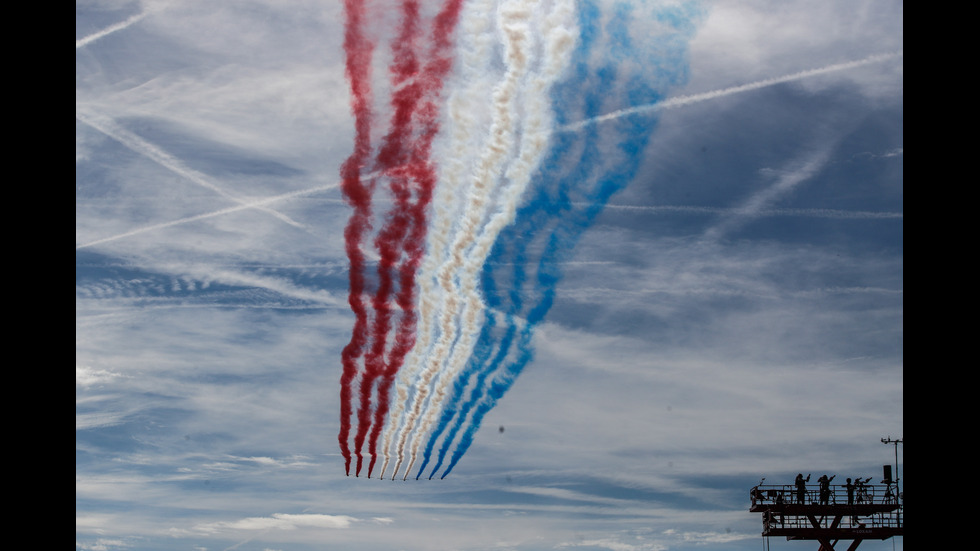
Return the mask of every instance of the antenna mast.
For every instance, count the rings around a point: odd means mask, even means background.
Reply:
[[[895,480],[896,486],[900,479],[898,469],[898,460],[897,445],[903,442],[903,439],[893,439],[889,436],[888,438],[881,438],[881,443],[886,444],[890,443],[894,444],[895,452]]]

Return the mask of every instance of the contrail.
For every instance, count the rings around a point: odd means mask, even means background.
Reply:
[[[119,23],[110,26],[102,30],[82,38],[76,40],[76,50],[111,33],[124,29],[141,20],[151,13],[151,10],[146,10],[127,19]]]
[[[266,198],[211,212],[143,227],[123,233],[103,238],[76,246],[76,250],[86,248],[143,233],[162,229],[248,209],[262,207],[268,204],[283,200],[319,192],[336,189],[341,185],[338,183],[314,187]]]
[[[604,115],[563,126],[558,131],[567,132],[576,131],[588,125],[599,123],[633,114],[645,113],[674,108],[771,86],[778,84],[799,80],[813,76],[840,71],[889,60],[903,55],[903,51],[872,55],[859,60],[829,65],[819,68],[806,70],[778,77],[761,80],[756,82],[698,94],[674,97],[657,103],[623,109]]]
[[[249,204],[251,208],[257,208],[270,214],[292,226],[305,229],[303,225],[276,211],[263,206],[255,207],[245,200],[231,194],[213,183],[204,175],[187,167],[177,159],[162,150],[123,128],[110,119],[99,115],[86,114],[76,109],[76,119],[114,139],[133,151],[149,158],[164,167],[180,175],[197,184],[239,204]]]
[[[836,209],[806,208],[760,208],[752,213],[758,217],[774,217],[778,216],[840,219],[900,219],[904,217],[904,213],[898,212],[874,211],[852,211]],[[684,205],[607,205],[606,210],[640,211],[654,213],[716,214],[741,214],[741,209],[730,207],[719,207]]]
[[[769,204],[801,183],[811,178],[825,165],[830,154],[830,146],[825,147],[808,155],[808,157],[789,169],[777,179],[774,184],[748,198],[741,206],[734,209],[718,223],[704,231],[703,238],[711,240],[717,239],[724,233],[730,230],[747,218],[753,218]]]

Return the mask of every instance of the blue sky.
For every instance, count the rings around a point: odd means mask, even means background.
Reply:
[[[541,300],[552,300],[528,340],[529,359],[484,419],[468,449],[445,479],[397,481],[347,477],[338,445],[340,357],[355,320],[347,301],[349,264],[343,236],[351,211],[340,190],[340,165],[351,155],[355,136],[342,48],[344,13],[340,1],[76,1],[76,550],[562,549],[648,551],[759,549],[762,519],[748,512],[748,490],[760,480],[790,483],[797,472],[878,477],[895,452],[879,439],[902,436],[903,424],[903,4],[892,0],[838,1],[575,2],[580,31],[588,8],[609,21],[627,10],[628,49],[609,25],[600,46],[567,65],[551,97],[562,99],[556,126],[638,105],[646,110],[551,134],[552,151],[523,196],[507,245],[492,254],[501,282],[521,279],[504,269],[548,256],[560,276],[553,287],[499,296],[493,307],[528,321]],[[536,192],[549,193],[587,169],[565,215],[547,219],[564,238],[560,251],[535,240]],[[607,69],[619,87],[593,110],[585,97]],[[860,549],[903,549],[900,539],[862,544]],[[448,138],[436,144],[437,158],[450,166],[451,159]],[[394,14],[394,0],[377,0],[377,14]],[[773,539],[772,549],[810,545]],[[590,46],[582,33],[572,57]],[[476,82],[457,66],[453,78]],[[595,147],[596,157],[568,153]],[[684,22],[654,15],[684,13]],[[614,148],[629,141],[636,154]],[[599,198],[603,181],[614,194]]]

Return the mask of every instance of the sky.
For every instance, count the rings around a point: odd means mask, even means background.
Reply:
[[[790,485],[797,472],[880,479],[883,465],[895,463],[904,477],[903,447],[881,442],[903,434],[903,2],[890,0],[551,0],[371,1],[348,11],[340,0],[92,0],[76,0],[76,550],[608,550],[612,551],[755,550],[764,545],[760,515],[749,513],[749,489],[760,482]],[[902,538],[861,543],[863,550],[901,550]],[[772,538],[771,549],[802,549],[815,544]]]

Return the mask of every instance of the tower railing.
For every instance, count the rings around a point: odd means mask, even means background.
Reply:
[[[805,485],[802,492],[794,485],[760,485],[753,488],[750,492],[752,506],[762,505],[771,506],[779,504],[784,505],[870,505],[875,504],[884,505],[889,504],[900,505],[902,500],[894,484],[870,484],[856,485],[849,492],[846,486],[831,484],[826,494],[822,496],[818,485]]]

